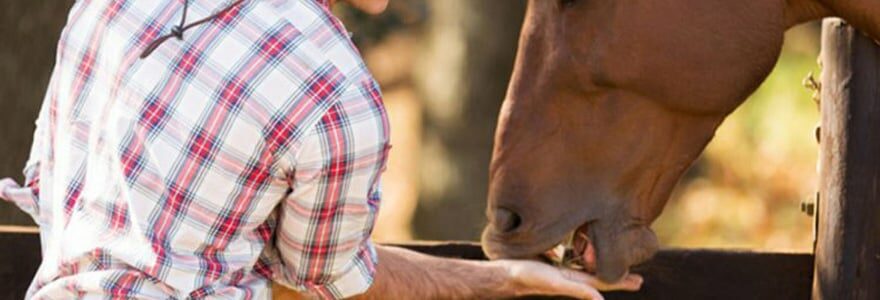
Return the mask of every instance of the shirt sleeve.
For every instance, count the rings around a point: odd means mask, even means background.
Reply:
[[[331,108],[303,140],[295,159],[295,169],[292,173],[290,193],[282,205],[278,227],[276,244],[284,266],[282,274],[276,274],[276,282],[299,291],[304,291],[324,299],[337,299],[350,297],[365,292],[372,283],[377,261],[375,250],[370,238],[380,199],[380,175],[384,170],[389,147],[385,115],[380,102],[363,98],[356,101],[343,101]]]

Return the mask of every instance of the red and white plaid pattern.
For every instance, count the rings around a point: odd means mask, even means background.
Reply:
[[[205,24],[185,32],[183,40],[170,39],[144,60],[138,58],[146,45],[175,26],[184,7],[181,0],[80,0],[74,4],[59,44],[56,65],[38,121],[31,158],[25,169],[25,188],[9,180],[1,181],[2,195],[32,215],[40,227],[44,260],[27,295],[37,299],[108,298],[191,299],[269,299],[271,280],[325,298],[343,298],[364,292],[371,284],[377,257],[369,238],[380,201],[379,183],[389,148],[387,120],[378,88],[341,25],[320,0],[249,0]],[[196,20],[221,10],[234,1],[190,0],[189,20]]]

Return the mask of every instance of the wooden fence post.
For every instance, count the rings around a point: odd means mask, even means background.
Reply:
[[[818,225],[813,292],[813,299],[880,299],[880,46],[839,19],[831,18],[824,21],[822,35],[822,59],[824,66],[822,74],[821,133],[820,160],[820,196],[818,214]]]

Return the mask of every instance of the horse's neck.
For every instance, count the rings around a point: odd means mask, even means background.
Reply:
[[[828,16],[837,16],[843,18],[849,23],[871,36],[876,40],[880,40],[880,1],[872,0],[782,0],[787,3],[786,17],[789,27],[798,24]]]
[[[786,2],[786,10],[785,14],[787,27],[792,27],[799,24],[832,15],[832,11],[818,0],[782,0]]]

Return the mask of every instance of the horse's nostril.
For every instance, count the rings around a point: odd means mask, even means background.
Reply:
[[[520,227],[522,223],[522,219],[520,215],[508,209],[500,207],[496,209],[495,216],[495,226],[497,230],[503,233],[507,233],[515,231],[516,229]]]

